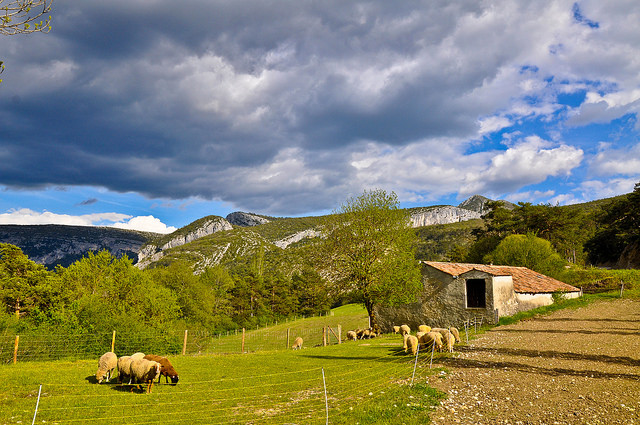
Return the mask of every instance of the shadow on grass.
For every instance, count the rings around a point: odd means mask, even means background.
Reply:
[[[339,355],[333,355],[329,354],[325,355],[319,355],[305,354],[300,356],[303,357],[312,359],[333,360],[361,360],[385,362],[396,362],[399,357],[406,357],[410,360],[414,358],[412,355],[405,353],[403,348],[399,348],[379,347],[383,349],[379,356],[367,355],[359,355],[355,354],[351,356]]]

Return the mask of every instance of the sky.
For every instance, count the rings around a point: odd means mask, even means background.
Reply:
[[[54,0],[51,32],[0,37],[0,58],[5,66],[0,85],[0,224],[44,224],[103,225],[167,233],[205,216],[241,211],[277,216],[319,215],[331,212],[351,197],[375,188],[396,192],[403,207],[458,204],[473,194],[516,202],[571,204],[629,193],[640,180],[640,28],[640,1],[391,1],[144,0]]]

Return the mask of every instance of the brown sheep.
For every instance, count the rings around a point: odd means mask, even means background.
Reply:
[[[144,356],[144,359],[158,362],[161,366],[161,376],[157,379],[159,384],[162,375],[165,376],[165,383],[167,383],[170,377],[173,385],[177,385],[179,378],[177,373],[170,362],[166,357],[159,356],[157,355],[149,354]]]

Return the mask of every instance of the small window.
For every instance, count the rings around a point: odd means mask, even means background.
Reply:
[[[467,279],[466,284],[467,308],[486,308],[486,297],[485,299],[486,288],[485,279]]]

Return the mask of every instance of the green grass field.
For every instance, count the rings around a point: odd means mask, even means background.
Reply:
[[[39,388],[42,384],[36,423],[59,424],[136,424],[157,423],[324,424],[328,413],[331,424],[421,424],[429,422],[428,413],[443,395],[422,384],[426,375],[440,372],[429,368],[429,355],[420,355],[413,386],[411,382],[415,357],[403,353],[400,335],[387,335],[376,339],[336,343],[326,347],[305,345],[302,350],[269,350],[240,354],[194,354],[169,356],[181,379],[176,387],[162,382],[153,387],[151,394],[115,383],[97,384],[94,377],[98,360],[66,360],[22,362],[0,366],[0,424],[27,424],[33,420]],[[367,318],[359,306],[344,306],[325,317],[303,319],[252,332],[278,333],[289,328],[292,335],[327,325],[342,323],[344,332]]]

